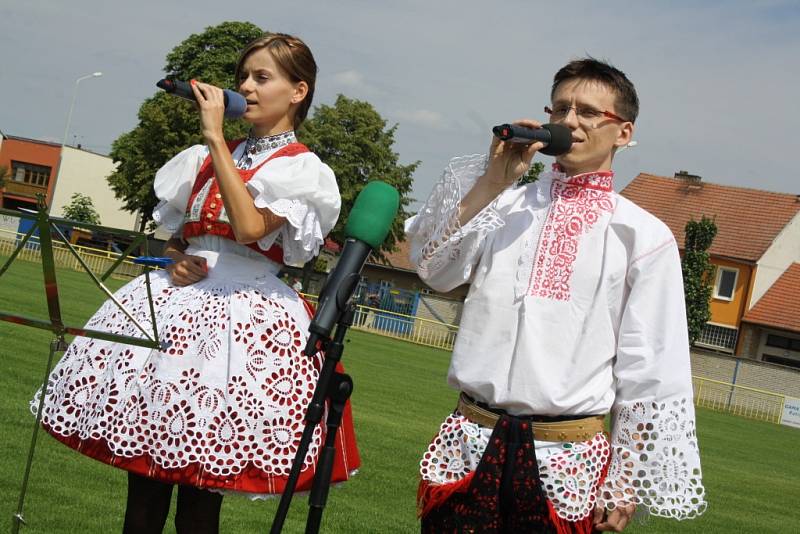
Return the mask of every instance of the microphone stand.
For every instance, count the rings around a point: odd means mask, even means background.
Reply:
[[[325,408],[325,400],[329,399],[329,408],[326,421],[327,431],[325,440],[313,478],[305,534],[318,534],[324,507],[327,501],[335,454],[335,443],[345,406],[352,392],[353,384],[351,376],[335,371],[336,365],[340,361],[344,346],[344,340],[347,330],[353,323],[356,307],[349,300],[337,323],[334,338],[324,337],[315,345],[325,351],[325,356],[314,393],[306,413],[304,430],[296,453],[287,483],[282,495],[270,532],[272,534],[280,534],[287,514],[314,430],[321,421]]]

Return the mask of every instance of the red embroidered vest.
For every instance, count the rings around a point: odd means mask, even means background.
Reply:
[[[208,234],[221,236],[235,241],[235,235],[225,210],[218,183],[214,175],[214,169],[210,153],[203,163],[195,180],[184,217],[183,239]],[[273,159],[285,156],[289,157],[310,151],[305,145],[296,142],[285,146],[278,150],[257,166],[249,170],[237,169],[243,182],[247,183],[262,166]],[[276,263],[283,264],[283,251],[280,246],[274,245],[267,250],[262,250],[256,242],[245,245],[253,250],[265,256]],[[232,153],[242,140],[226,142]]]

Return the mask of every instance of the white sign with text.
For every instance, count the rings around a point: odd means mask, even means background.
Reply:
[[[18,232],[18,229],[20,220],[18,217],[14,217],[6,215],[0,215],[0,232],[6,237],[11,237]]]
[[[785,397],[784,401],[784,405],[781,423],[782,424],[794,427],[800,428],[800,399],[797,398]]]

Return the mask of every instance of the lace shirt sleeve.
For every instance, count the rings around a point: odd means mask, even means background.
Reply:
[[[473,155],[452,159],[422,209],[413,217],[406,221],[406,233],[411,245],[410,259],[415,266],[419,275],[428,285],[440,291],[448,291],[468,281],[483,251],[484,236],[490,231],[504,225],[492,202],[462,227],[458,221],[462,199],[485,170],[487,162],[486,155]]]
[[[152,215],[156,224],[175,235],[179,234],[183,225],[184,215],[194,182],[202,164],[208,153],[207,148],[202,145],[194,145],[176,155],[157,171],[153,185],[155,194],[159,201],[153,211]]]
[[[623,503],[634,503],[651,514],[676,519],[687,519],[702,513],[706,507],[696,432],[683,287],[679,256],[675,241],[671,235],[658,246],[631,261],[628,271],[627,284],[629,292],[621,320],[614,373],[617,385],[615,402],[612,411],[612,460],[606,480],[600,491],[599,500],[609,510]]]
[[[278,240],[284,251],[284,262],[288,265],[301,265],[318,254],[326,236],[334,226],[339,216],[341,201],[337,184],[333,171],[313,153],[305,153],[294,156],[275,158],[261,167],[248,183],[256,208],[267,208],[276,215],[286,218],[287,223],[274,232],[257,241],[260,248],[266,251]]]

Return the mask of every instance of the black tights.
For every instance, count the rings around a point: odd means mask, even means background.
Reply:
[[[173,487],[174,486],[128,472],[128,495],[123,534],[161,534],[168,514]],[[219,530],[219,517],[223,495],[190,486],[179,485],[178,490],[177,507],[175,521],[177,534],[217,534]]]

